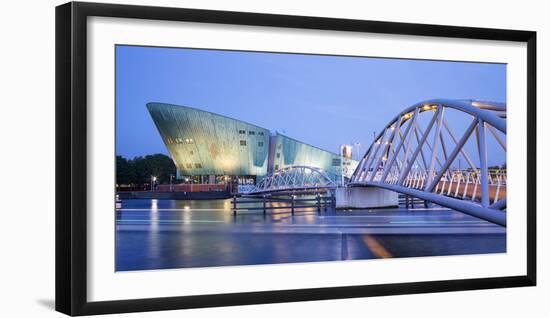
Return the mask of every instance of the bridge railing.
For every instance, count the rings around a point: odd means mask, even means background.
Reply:
[[[468,169],[464,170],[450,170],[446,171],[434,188],[432,192],[438,194],[461,199],[479,202],[481,199],[481,183],[482,181],[480,169]],[[489,171],[487,179],[489,186],[489,194],[492,205],[493,204],[506,197],[507,173],[506,169],[493,169]],[[436,175],[437,171],[417,170],[411,170],[404,180],[402,186],[413,189],[424,190]],[[366,174],[366,178],[370,178],[374,174],[372,178],[372,182],[381,182],[385,171],[382,169],[375,171],[370,171]],[[400,172],[396,169],[389,173],[386,177],[385,182],[389,184],[397,184],[400,177]]]
[[[312,195],[307,194],[303,195],[296,195],[292,194],[272,196],[273,195],[258,195],[237,197],[239,196],[233,196],[232,201],[232,207],[233,215],[237,216],[238,212],[241,216],[244,212],[248,214],[261,211],[265,215],[269,213],[273,214],[278,213],[289,213],[293,215],[297,212],[308,212],[315,211],[320,214],[324,209],[325,213],[329,208],[333,208],[335,205],[335,197],[331,194],[322,194],[319,193]]]

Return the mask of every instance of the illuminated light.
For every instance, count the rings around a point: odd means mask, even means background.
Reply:
[[[433,107],[429,105],[425,105],[421,108],[424,110],[428,110],[432,108]]]
[[[378,140],[377,139],[376,144],[380,144],[381,142],[382,141]]]
[[[387,141],[384,143],[387,145],[390,143]]]
[[[412,116],[412,114],[410,113],[408,113],[404,115],[405,120],[406,119],[410,119]]]
[[[184,206],[184,210],[190,210],[190,207],[188,206]]]
[[[387,159],[388,158],[384,156],[382,159],[382,161],[386,161]]]
[[[153,182],[156,182],[157,181],[157,177],[155,176],[153,176]]]
[[[383,247],[375,238],[370,235],[364,235],[363,238],[363,242],[368,246],[369,250],[373,252],[378,258],[392,258],[393,256],[390,252]]]

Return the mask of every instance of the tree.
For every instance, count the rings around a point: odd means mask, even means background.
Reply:
[[[176,171],[176,168],[171,158],[162,154],[146,155],[144,161],[150,175],[156,176],[159,183],[169,183],[170,179],[170,175],[175,175]]]
[[[171,158],[162,154],[153,154],[155,155],[138,156],[128,160],[121,156],[116,156],[116,180],[117,184],[134,185],[132,186],[147,184],[151,181],[151,177],[153,176],[157,177],[157,183],[169,183],[170,179],[170,175],[175,175],[176,171],[176,168]]]
[[[127,159],[122,157],[123,156],[116,156],[116,166],[117,184],[130,184],[135,183],[135,176],[133,172],[133,170],[130,164]]]

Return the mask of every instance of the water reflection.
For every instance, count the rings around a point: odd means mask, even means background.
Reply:
[[[488,253],[506,252],[506,237],[504,229],[486,222],[458,212],[446,209],[417,210],[391,209],[352,211],[336,211],[332,209],[318,213],[315,207],[301,210],[292,215],[289,208],[281,209],[276,213],[263,214],[261,210],[243,212],[233,217],[231,200],[125,200],[116,214],[117,231],[116,240],[116,270],[129,270],[280,263],[399,257]],[[285,207],[287,203],[276,202],[270,204]]]

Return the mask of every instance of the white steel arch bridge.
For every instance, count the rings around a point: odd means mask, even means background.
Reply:
[[[501,103],[467,100],[434,99],[421,102],[406,108],[391,120],[378,135],[363,157],[351,178],[349,186],[369,186],[383,188],[416,197],[484,219],[506,227],[506,105]],[[503,165],[490,167],[490,163],[496,161],[500,160]],[[492,160],[488,157],[498,152],[502,153]],[[463,169],[461,161],[466,165]]]
[[[394,117],[375,138],[354,172],[348,184],[351,187],[379,187],[432,202],[506,227],[506,221],[506,105],[501,103],[471,100],[434,99],[421,102],[406,108]],[[256,194],[293,190],[323,189],[336,188],[337,184],[323,170],[306,166],[292,166],[273,172],[247,193]],[[490,158],[491,154],[498,158]],[[495,166],[495,161],[501,164]]]
[[[327,173],[320,169],[315,167],[296,165],[298,166],[287,166],[270,174],[265,177],[255,186],[246,193],[249,194],[260,194],[278,192],[282,192],[292,190],[308,190],[329,189],[336,188],[337,184],[333,180]]]

